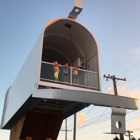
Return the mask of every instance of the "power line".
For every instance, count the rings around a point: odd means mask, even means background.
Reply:
[[[92,120],[99,118],[101,115],[100,116],[98,116],[94,118],[90,119],[84,122],[86,123],[91,121]],[[103,116],[107,115],[108,114],[112,112],[108,112],[108,113],[102,115]]]
[[[108,108],[106,108],[102,114],[94,121],[94,123],[98,121],[104,114]],[[78,131],[85,127],[87,127],[85,126],[81,128],[78,130]],[[91,124],[91,123],[90,122],[90,124]],[[92,122],[92,124],[93,124],[93,123]],[[89,124],[88,123],[88,125],[89,125]]]
[[[118,94],[124,84],[123,80],[122,82],[121,80],[122,83],[118,90]]]
[[[81,135],[95,131],[105,128],[110,126],[111,125],[104,127],[90,131],[91,132],[87,132],[85,133],[79,135]],[[129,121],[133,119],[140,117],[139,116],[126,120]],[[127,110],[127,114],[134,112],[135,111],[133,111],[128,112]],[[108,121],[110,118],[109,116]],[[109,113],[111,113],[110,111]],[[104,121],[106,121],[105,119]],[[101,116],[101,115],[100,114],[100,116]]]
[[[106,136],[95,136],[97,137],[92,137],[80,138],[78,139],[87,139],[100,138],[104,138]],[[106,137],[108,137],[107,135]],[[112,137],[111,135],[110,137]]]
[[[139,84],[129,89],[124,92],[123,92],[120,94],[125,93],[130,90],[140,85],[140,82]]]
[[[85,115],[85,116],[81,119],[76,122],[80,121],[85,118],[88,113],[95,107],[93,106]],[[74,124],[72,122],[69,126],[68,124],[68,127]],[[63,132],[63,134],[61,136],[65,134]]]
[[[78,122],[79,122],[84,119],[87,115],[94,107],[93,105],[93,108],[92,108],[86,113],[84,117],[77,121]]]
[[[105,121],[110,120],[110,117],[106,117],[108,118],[103,118],[106,120],[102,120],[100,121]],[[92,123],[96,124],[94,123],[98,124],[99,122],[94,121],[94,122],[91,123],[94,124]],[[128,112],[127,110],[127,114],[134,112],[135,111],[133,111]],[[85,127],[89,126],[90,125],[86,125]],[[109,113],[111,113],[110,111]],[[135,118],[137,118],[136,116]],[[133,117],[132,119],[134,119]],[[131,120],[131,119],[130,118],[130,120]]]
[[[112,113],[110,112],[107,113],[103,115],[108,115],[106,117],[102,118],[99,120],[97,119],[96,118],[98,118],[101,116],[101,115],[97,117],[92,119],[89,120],[84,123],[86,123],[94,119],[95,119],[97,120],[94,120],[96,121],[91,122],[85,126],[83,127],[81,127],[81,129],[90,125],[97,124],[104,121],[110,120],[110,116],[108,114]],[[127,111],[127,114],[134,112],[134,110],[132,111]],[[78,131],[79,131],[79,130],[78,129]]]
[[[108,126],[97,129],[90,131],[89,131],[85,133],[79,134],[80,135],[81,135],[93,132],[94,131],[95,131],[109,127],[111,125],[108,125]],[[125,121],[130,121],[130,120],[140,117],[139,116],[132,118]],[[127,110],[127,114],[134,112],[135,111],[128,112]],[[98,116],[99,117],[102,115]],[[109,116],[109,118],[108,121],[110,118]],[[111,113],[110,111],[109,113]],[[106,119],[105,121],[107,121]],[[87,125],[87,127],[88,127],[88,126]]]
[[[95,121],[96,122],[91,122],[91,123],[86,125],[86,126],[81,127],[80,129],[87,127],[91,125],[100,124],[98,123],[104,122],[110,120],[110,116],[108,116],[108,117],[101,120]],[[79,130],[78,129],[78,131],[79,131]]]
[[[140,77],[140,75],[137,76],[131,79],[124,84],[125,85],[130,82],[139,77]]]
[[[84,133],[78,135],[81,135],[93,132],[94,131],[95,131],[109,127],[111,125],[106,126],[98,129],[97,129]]]
[[[78,122],[81,123],[80,121],[84,119],[87,115],[94,107],[94,105],[85,115],[84,117],[77,121],[78,124]],[[72,122],[70,125],[67,126],[69,126],[73,124]]]
[[[138,62],[138,63],[129,68],[116,76],[119,76],[129,70],[133,68],[139,64],[140,64],[140,62]]]
[[[123,63],[130,58],[135,54],[138,52],[134,52],[134,53],[119,63],[119,64],[109,71],[110,72],[116,68]],[[136,51],[140,50],[140,47],[139,49]]]
[[[110,82],[109,80],[107,87],[106,85],[105,92],[107,90],[108,92],[107,88],[109,87]]]
[[[129,121],[139,117],[140,116],[138,116],[127,120],[125,121]],[[99,129],[94,129],[96,130],[89,131],[88,133],[98,130]],[[84,133],[80,135],[86,134],[87,133]],[[105,128],[103,127],[104,128],[99,128],[101,129]],[[128,111],[127,115],[129,113]],[[107,126],[108,127],[111,125]],[[134,112],[133,110],[132,112]],[[130,111],[130,113],[131,113],[131,112]]]

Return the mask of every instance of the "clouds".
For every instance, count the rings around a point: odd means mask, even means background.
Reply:
[[[78,114],[77,119],[78,117],[77,124],[80,128],[81,127],[86,125],[86,123],[88,116],[82,112]]]
[[[138,118],[135,118],[131,120],[130,119],[127,123],[127,127],[132,129],[136,128],[134,129],[138,129],[140,126],[140,117],[136,117]]]

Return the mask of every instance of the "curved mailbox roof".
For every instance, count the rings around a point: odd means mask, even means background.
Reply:
[[[83,60],[87,61],[95,55],[99,56],[98,55],[98,48],[97,43],[95,39],[88,29],[87,29],[81,24],[71,19],[65,18],[63,19],[57,19],[52,21],[45,27],[44,34],[44,39],[43,48],[46,49],[47,49],[47,51],[52,50],[54,50],[61,53],[69,62],[71,64],[78,58],[85,59]],[[52,51],[51,51],[51,55],[52,55]],[[56,53],[55,55],[57,55]],[[99,61],[98,62],[99,64]]]

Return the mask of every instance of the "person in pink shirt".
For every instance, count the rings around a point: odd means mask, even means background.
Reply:
[[[73,70],[73,80],[74,84],[78,84],[78,67],[75,66]]]

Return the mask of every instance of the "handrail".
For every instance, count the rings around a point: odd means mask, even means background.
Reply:
[[[77,70],[84,71],[94,73],[98,74],[98,72],[87,70],[78,68],[80,69]],[[49,62],[41,61],[43,63],[54,65],[54,64]],[[59,64],[59,66],[65,67],[64,66],[64,65]],[[71,66],[70,66],[67,68],[75,68]]]
[[[55,75],[53,67],[54,64],[49,62],[41,61],[42,62],[41,64],[41,68],[40,79],[44,81],[55,82],[60,83],[58,84],[63,84],[75,86],[87,88],[99,90],[99,76],[98,72],[88,71],[89,70],[78,69],[78,71],[76,75],[75,74],[73,70],[75,69],[72,67],[68,67],[68,73],[66,77],[66,74],[64,72],[64,65],[59,64],[59,69],[60,69],[58,78],[57,79],[54,77]]]

